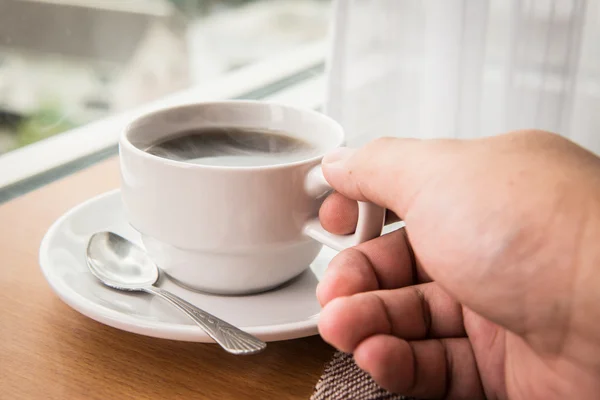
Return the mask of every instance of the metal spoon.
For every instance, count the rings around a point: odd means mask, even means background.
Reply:
[[[115,289],[127,291],[139,291],[156,295],[169,302],[196,322],[203,330],[229,353],[243,355],[258,353],[266,348],[266,343],[230,324],[202,310],[173,294],[160,288],[153,286],[159,277],[159,269],[152,261],[143,249],[124,238],[112,232],[100,232],[93,235],[89,240],[86,254],[88,267],[95,276],[106,285]]]

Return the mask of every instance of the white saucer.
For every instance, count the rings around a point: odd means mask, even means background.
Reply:
[[[115,190],[91,199],[77,206],[58,219],[46,233],[40,248],[40,263],[42,271],[50,285],[60,298],[77,311],[97,321],[116,328],[143,335],[174,340],[201,342],[214,342],[203,331],[185,316],[160,299],[139,293],[125,293],[104,287],[88,270],[85,261],[85,251],[88,239],[94,232],[109,230],[121,235],[141,245],[139,234],[129,225],[125,219],[119,191]],[[317,323],[321,308],[315,296],[316,285],[331,258],[337,253],[325,247],[308,270],[296,279],[273,291],[251,296],[218,296],[189,291],[166,279],[161,280],[160,285],[205,310],[255,335],[265,341],[287,340],[317,334]]]

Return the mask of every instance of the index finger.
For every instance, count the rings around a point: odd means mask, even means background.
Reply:
[[[351,234],[355,231],[358,219],[358,203],[354,200],[349,199],[338,192],[334,192],[325,199],[319,210],[319,219],[323,228],[328,231],[334,234],[341,235]],[[385,225],[400,221],[398,217],[392,210],[386,210],[386,216]]]

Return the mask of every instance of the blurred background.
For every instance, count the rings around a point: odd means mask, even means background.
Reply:
[[[0,155],[111,114],[127,110],[185,88],[200,85],[232,71],[302,45],[324,39],[327,34],[330,18],[330,0],[0,0]]]
[[[600,155],[600,0],[335,0],[334,51],[328,61],[329,80],[324,111],[344,125],[349,143],[359,146],[379,135],[427,138],[441,137],[466,139],[498,134],[512,130],[536,128],[559,133]]]
[[[205,92],[204,84],[230,82],[228,74],[288,52],[302,58],[301,47],[321,43],[327,44],[318,49],[320,60],[326,67],[316,85],[305,84],[304,96],[320,100],[303,102],[320,108],[345,126],[349,145],[358,146],[378,136],[437,137],[472,138],[519,129],[536,128],[559,132],[600,155],[600,0],[0,0],[0,162],[5,153],[112,114],[118,114],[190,87]],[[287,68],[276,63],[268,66],[266,74],[274,76]],[[33,156],[19,158],[21,169]],[[81,141],[67,146],[82,146]]]

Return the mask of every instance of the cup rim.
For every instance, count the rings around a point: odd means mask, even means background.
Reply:
[[[124,148],[133,153],[149,161],[158,162],[166,166],[188,169],[211,170],[250,171],[281,169],[314,163],[319,161],[329,152],[345,144],[345,133],[343,127],[334,119],[324,114],[309,108],[303,108],[278,102],[259,100],[223,100],[221,101],[209,101],[189,102],[160,108],[138,115],[126,124],[126,125],[121,131],[119,142],[119,147]],[[128,137],[128,133],[132,131],[132,126],[139,120],[183,108],[190,108],[206,106],[233,105],[257,105],[274,106],[291,109],[305,113],[321,119],[325,122],[331,124],[334,128],[338,137],[335,145],[330,148],[321,151],[316,155],[302,160],[279,164],[252,166],[232,166],[208,165],[188,163],[184,161],[174,160],[157,156],[144,151],[133,144]]]

